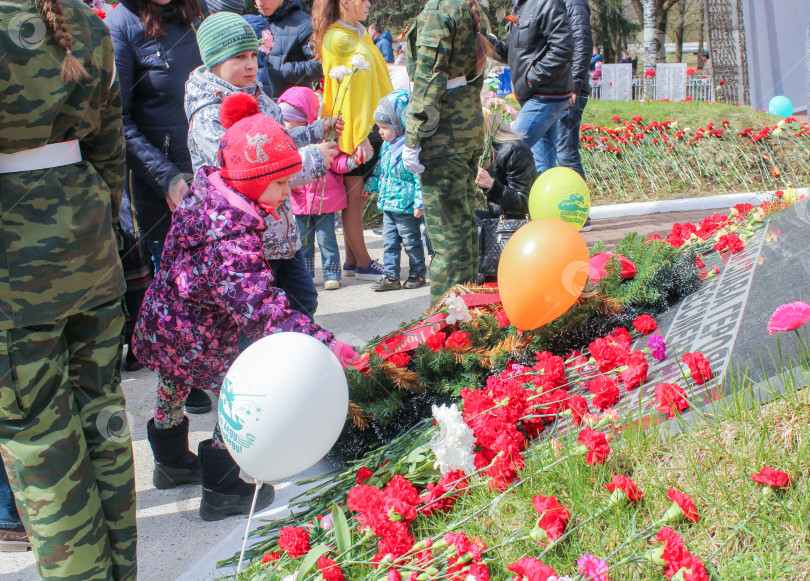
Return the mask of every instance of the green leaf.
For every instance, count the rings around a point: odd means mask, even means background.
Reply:
[[[337,546],[338,550],[341,555],[346,553],[352,544],[351,532],[345,515],[342,509],[336,504],[334,504],[331,511],[333,520],[333,525],[335,532]]]
[[[309,572],[316,564],[319,558],[330,550],[329,546],[321,544],[312,548],[303,559],[301,566],[296,577],[296,581],[303,581],[306,576]]]

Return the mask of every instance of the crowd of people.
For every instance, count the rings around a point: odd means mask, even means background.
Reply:
[[[0,201],[6,245],[0,267],[0,455],[0,549],[34,549],[43,579],[135,579],[136,573],[135,493],[130,438],[109,436],[108,420],[126,421],[119,373],[145,365],[159,375],[154,414],[146,429],[154,458],[153,484],[161,490],[189,484],[202,485],[200,516],[208,521],[248,512],[255,486],[242,480],[217,428],[193,453],[189,448],[187,413],[208,411],[227,371],[241,350],[265,335],[281,331],[309,333],[331,349],[345,368],[358,354],[316,323],[315,243],[320,251],[325,291],[339,289],[342,275],[370,281],[375,292],[429,286],[434,304],[454,285],[476,280],[478,272],[478,219],[526,216],[529,190],[537,175],[559,163],[584,175],[578,153],[580,119],[588,99],[592,42],[588,0],[518,0],[503,39],[482,33],[482,16],[475,0],[427,0],[397,54],[390,34],[375,24],[366,29],[370,0],[315,0],[310,17],[296,0],[256,0],[257,15],[245,15],[242,0],[123,0],[116,6],[78,0],[25,0],[0,6],[3,20],[39,18],[46,32],[40,44],[11,33],[0,38],[6,73],[0,79],[6,103],[23,103],[0,112]],[[520,112],[512,124],[485,115],[480,97],[489,58],[509,64]],[[383,217],[384,263],[373,261],[366,247],[362,219],[368,195],[375,195]],[[273,502],[272,486],[260,490],[257,510]],[[409,278],[401,282],[401,250],[409,257]],[[488,209],[475,212],[477,188],[484,191]],[[482,147],[488,132],[497,136],[485,160]],[[343,260],[336,237],[339,213],[343,232]],[[354,71],[347,80],[331,73],[342,66]],[[407,81],[393,73],[404,57]]]

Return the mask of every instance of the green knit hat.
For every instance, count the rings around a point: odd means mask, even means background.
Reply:
[[[228,12],[218,12],[205,19],[197,31],[197,40],[202,60],[209,70],[230,58],[247,51],[257,51],[259,46],[257,37],[250,25],[244,18],[236,14]]]

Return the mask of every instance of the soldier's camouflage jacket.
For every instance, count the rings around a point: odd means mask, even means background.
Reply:
[[[480,98],[484,78],[476,73],[476,42],[471,14],[466,0],[428,0],[408,35],[408,73],[414,83],[408,113],[406,144],[411,149],[422,147],[422,161],[434,157],[445,157],[455,154],[465,154],[482,149],[484,139],[483,116]],[[448,90],[447,81],[465,75],[468,85]]]
[[[65,53],[55,45],[33,0],[0,1],[0,153],[8,154],[75,139],[79,139],[83,162],[30,172],[0,173],[0,330],[47,323],[95,307],[122,295],[125,287],[113,230],[123,186],[124,158],[120,91],[115,75],[112,43],[106,25],[79,0],[62,0],[64,15],[73,38],[72,52],[90,73],[86,80],[64,84],[60,79],[60,67]]]

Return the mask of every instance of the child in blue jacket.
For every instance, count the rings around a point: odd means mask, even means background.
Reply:
[[[420,227],[423,215],[421,190],[419,176],[407,171],[402,162],[402,153],[405,143],[406,112],[409,100],[409,92],[402,90],[397,90],[384,97],[380,102],[373,116],[384,140],[379,161],[366,185],[367,192],[378,194],[378,207],[383,213],[383,240],[384,246],[383,275],[370,287],[376,291],[419,288],[425,285],[426,265]],[[409,259],[409,276],[404,285],[400,282],[400,255],[403,247]]]

